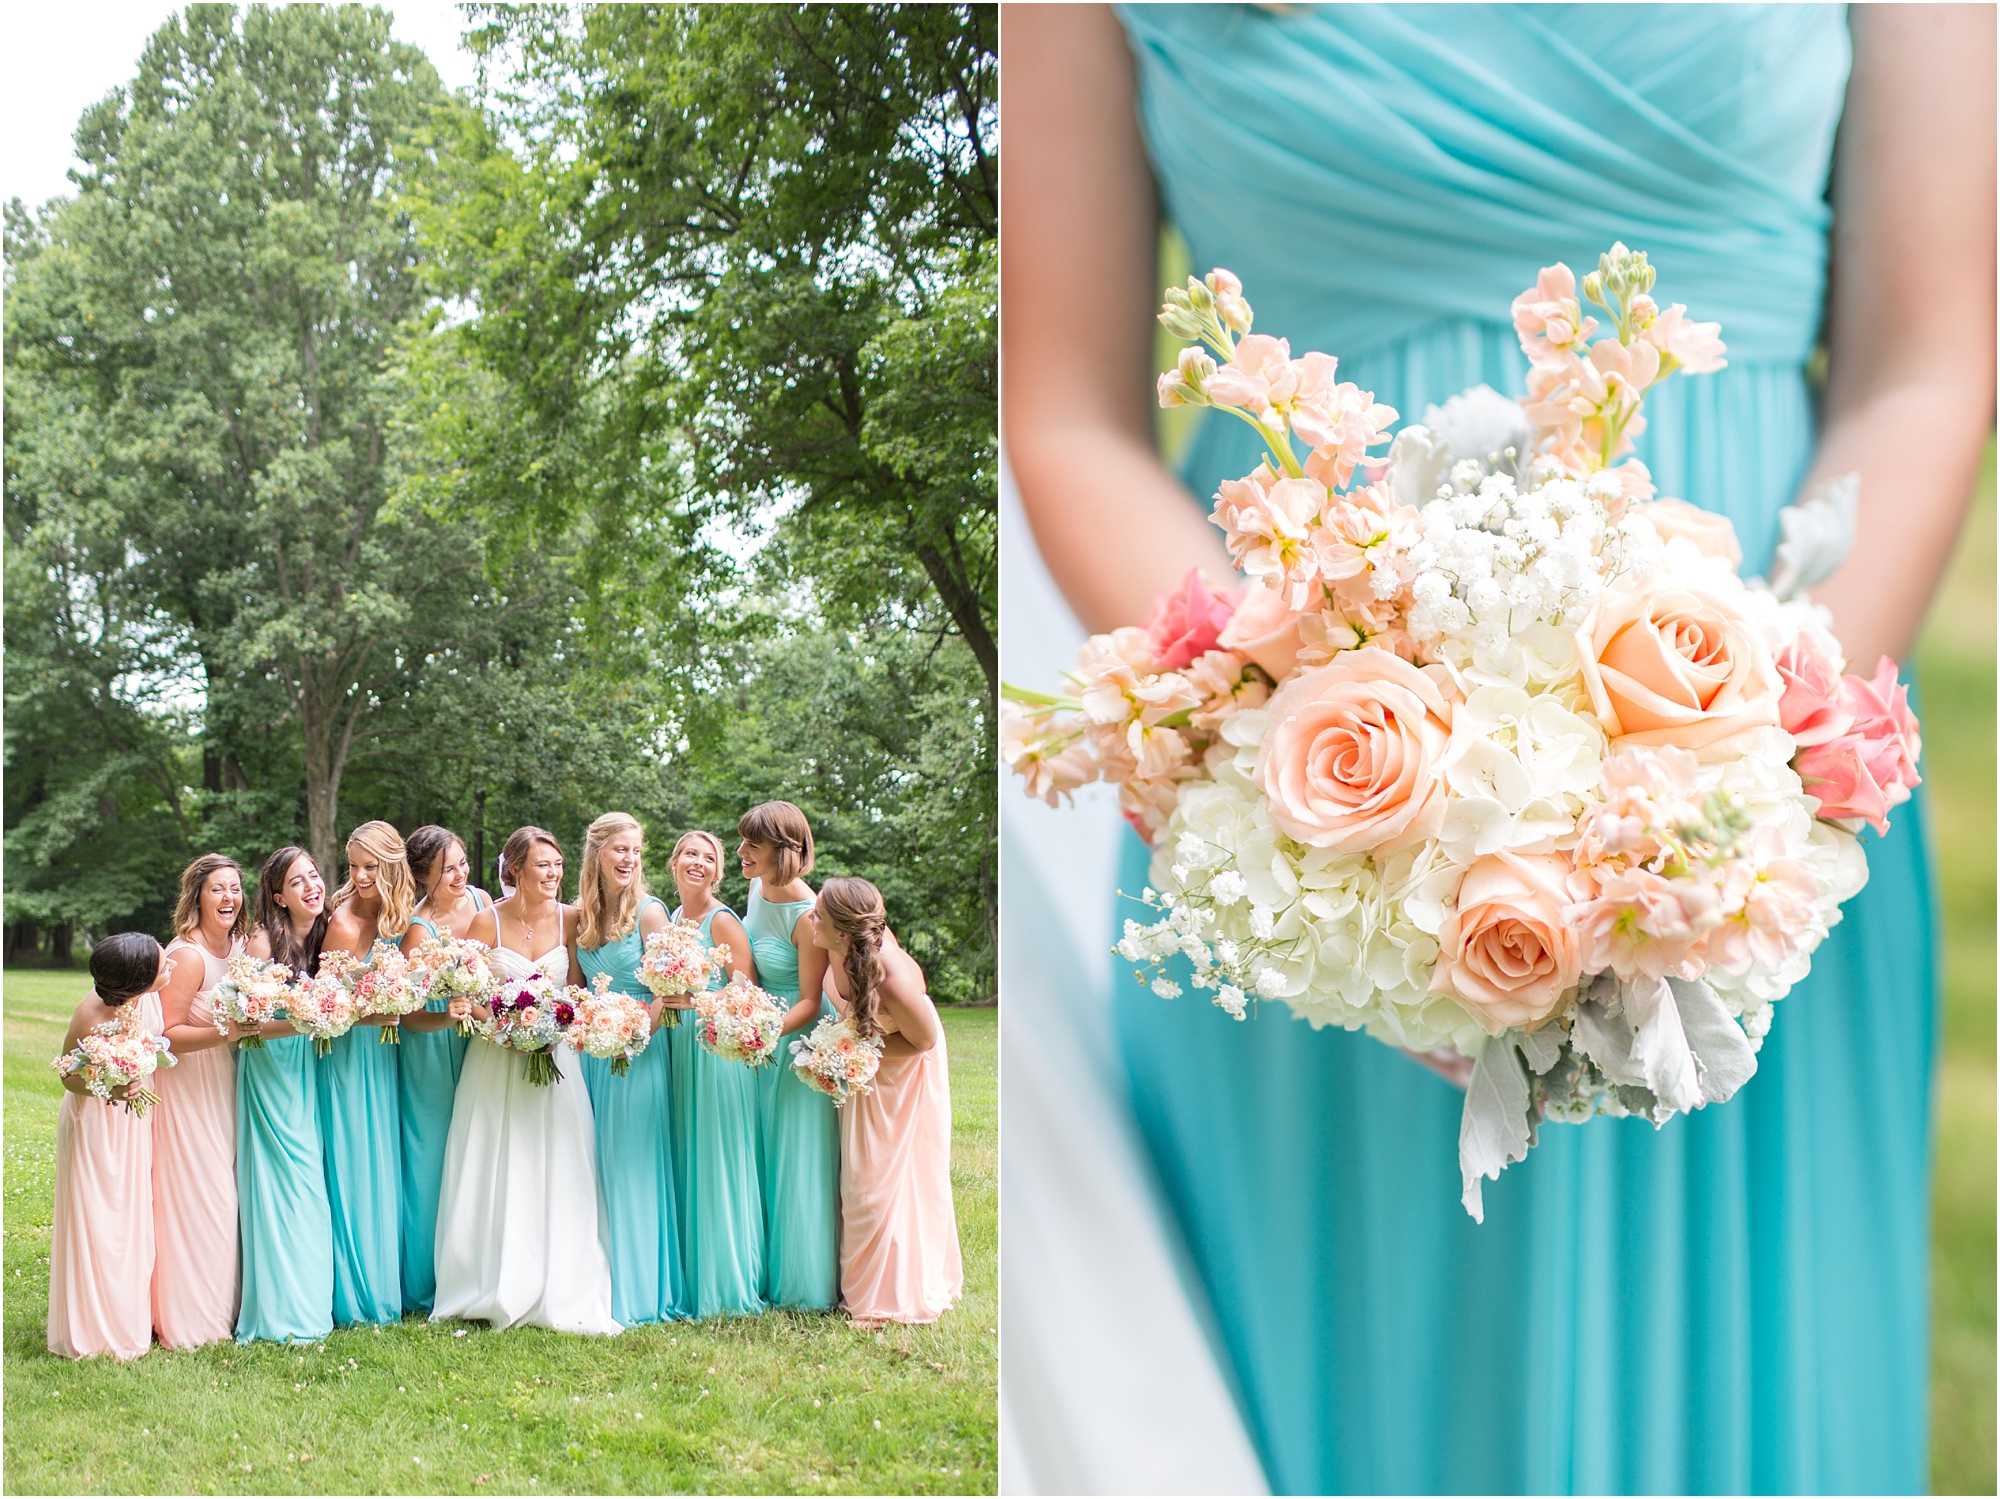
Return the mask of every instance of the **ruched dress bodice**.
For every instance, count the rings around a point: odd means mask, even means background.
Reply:
[[[1755,1079],[1734,1100],[1655,1130],[1635,1119],[1546,1128],[1532,1158],[1489,1191],[1485,1226],[1467,1220],[1454,1193],[1460,1094],[1376,1041],[1301,1024],[1272,1004],[1241,1024],[1202,1003],[1167,1003],[1120,975],[1112,1011],[1137,1123],[1194,1258],[1270,1482],[1277,1491],[1917,1491],[1926,1469],[1928,1104],[1937,965],[1921,793],[1884,839],[1866,837],[1871,880],[1778,1013]],[[1341,6],[1132,6],[1121,11],[1138,66],[1141,121],[1164,206],[1201,272],[1220,264],[1241,275],[1259,330],[1338,357],[1341,373],[1411,420],[1473,384],[1518,394],[1525,374],[1508,307],[1545,264],[1588,270],[1615,239],[1647,251],[1660,272],[1655,295],[1723,325],[1729,368],[1671,380],[1649,397],[1638,451],[1662,492],[1730,516],[1756,573],[1813,454],[1814,412],[1804,364],[1818,337],[1828,268],[1825,181],[1850,58],[1843,10],[1824,6]],[[1188,442],[1179,469],[1197,503],[1254,466],[1262,449],[1245,424],[1207,415]],[[1146,850],[1128,838],[1120,887],[1146,883]]]

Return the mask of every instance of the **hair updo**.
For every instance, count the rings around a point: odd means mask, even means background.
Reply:
[[[768,882],[775,886],[787,885],[812,871],[814,862],[813,834],[804,813],[794,804],[784,801],[772,801],[758,805],[742,815],[737,826],[738,836],[747,842],[775,850],[776,876]]]
[[[818,916],[842,936],[848,947],[842,963],[855,1029],[866,1040],[880,1035],[877,992],[885,976],[879,952],[886,929],[886,914],[880,891],[868,881],[855,877],[836,877],[827,881],[819,894]]]
[[[163,949],[155,938],[145,932],[124,932],[107,937],[92,949],[87,963],[97,997],[108,1007],[117,1008],[149,989],[159,977]]]
[[[502,848],[500,859],[502,880],[519,891],[527,864],[537,845],[546,844],[562,856],[562,846],[556,837],[544,829],[530,825],[518,828],[509,836]]]

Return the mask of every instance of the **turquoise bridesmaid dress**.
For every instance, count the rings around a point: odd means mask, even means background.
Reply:
[[[1191,1251],[1273,1489],[1283,1492],[1920,1492],[1927,1481],[1929,1114],[1937,970],[1932,880],[1920,802],[1900,808],[1888,838],[1865,837],[1871,879],[1778,1012],[1755,1078],[1734,1101],[1654,1129],[1638,1119],[1547,1126],[1530,1158],[1487,1187],[1483,1227],[1460,1208],[1456,1153],[1462,1094],[1365,1035],[1312,1029],[1272,1003],[1241,1024],[1197,998],[1166,1003],[1125,978],[1112,1006],[1136,1118]],[[1478,381],[1518,394],[1525,374],[1507,309],[1540,267],[1563,259],[1581,275],[1615,239],[1650,252],[1662,295],[1723,326],[1729,368],[1667,383],[1649,402],[1640,452],[1662,491],[1731,517],[1753,573],[1769,564],[1778,516],[1806,469],[1816,434],[1804,365],[1821,321],[1830,215],[1822,195],[1850,58],[1844,11],[1826,6],[1336,6],[1301,8],[1131,6],[1122,15],[1139,67],[1141,120],[1166,209],[1202,270],[1220,264],[1240,274],[1261,330],[1339,357],[1341,372],[1410,420]],[[1259,445],[1243,423],[1209,418],[1194,434],[1182,474],[1197,498],[1254,466]],[[1120,886],[1141,888],[1147,857],[1132,838]]]
[[[317,1066],[309,1037],[267,1037],[263,1046],[237,1052],[237,1171],[240,1221],[241,1299],[235,1332],[239,1342],[309,1340],[325,1337],[333,1328],[334,1267],[333,1238],[317,1104]]]
[[[319,1124],[324,1155],[327,1196],[332,1218],[334,1281],[333,1315],[339,1326],[398,1322],[403,1312],[400,1242],[401,1141],[397,1047],[382,1044],[377,1026],[357,1026],[332,1042],[332,1053],[316,1059]],[[377,938],[377,947],[394,946],[385,938]]]
[[[830,1310],[839,1300],[839,1118],[831,1100],[791,1075],[788,1038],[780,1046],[780,1056],[760,1069],[763,1119],[764,1218],[766,1227],[765,1298],[771,1305],[801,1310]],[[759,986],[780,1000],[794,1004],[799,998],[798,952],[792,941],[792,928],[813,902],[772,903],[762,898],[761,881],[752,881],[744,922],[756,962]],[[832,1013],[823,995],[819,1014]]]
[[[621,1077],[611,1076],[609,1060],[579,1056],[595,1119],[599,1188],[605,1203],[614,1319],[627,1326],[687,1318],[673,1161],[674,1121],[671,1060],[666,1031],[658,1031]],[[636,976],[643,954],[643,939],[636,924],[624,939],[594,949],[578,947],[577,958],[587,983],[606,973],[614,990],[649,1003],[653,997]],[[650,895],[645,904],[665,905]]]
[[[699,1043],[694,1025],[684,1012],[682,1024],[657,1036],[654,1044],[668,1043],[673,1066],[674,1164],[684,1270],[690,1314],[698,1318],[754,1315],[767,1309],[762,1294],[766,1249],[760,1152],[761,1098],[759,1075],[743,1065],[717,1058]],[[699,926],[703,945],[713,948],[713,911]],[[718,973],[709,987],[722,987],[728,975]]]
[[[469,1042],[456,1024],[440,1030],[416,1031],[404,1026],[397,1058],[399,1114],[401,1134],[399,1220],[402,1299],[404,1308],[428,1314],[435,1300],[435,1237],[445,1155],[458,1079]],[[446,937],[431,921],[419,916],[412,919],[434,939]],[[444,1013],[450,1004],[441,998],[426,1005],[431,1012]],[[474,889],[475,909],[486,910],[488,901]]]

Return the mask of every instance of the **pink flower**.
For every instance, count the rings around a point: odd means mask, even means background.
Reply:
[[[1343,852],[1390,852],[1436,835],[1445,817],[1445,787],[1435,768],[1448,742],[1450,710],[1436,684],[1420,670],[1385,649],[1351,650],[1281,686],[1269,702],[1269,721],[1255,767],[1254,780],[1267,797],[1273,824],[1300,843]]]
[[[1299,612],[1290,608],[1280,589],[1254,584],[1246,590],[1219,638],[1222,648],[1245,655],[1269,674],[1274,681],[1282,681],[1296,666],[1301,645]]]
[[[1681,536],[1692,542],[1703,555],[1725,557],[1734,567],[1742,562],[1741,546],[1727,517],[1703,510],[1681,499],[1661,498],[1633,507],[1633,513],[1645,516],[1664,543]]]
[[[1577,299],[1575,277],[1565,263],[1540,269],[1535,287],[1518,295],[1512,305],[1513,322],[1523,350],[1532,364],[1557,361],[1585,341],[1598,325],[1595,319],[1584,315]]]
[[[1563,915],[1570,902],[1568,862],[1556,855],[1525,856],[1502,852],[1482,857],[1469,868],[1461,881],[1456,906],[1438,929],[1439,952],[1431,992],[1454,995],[1494,1036],[1515,1025],[1532,1027],[1547,1019],[1582,974],[1581,950]]]
[[[1325,489],[1316,480],[1283,478],[1267,486],[1237,480],[1223,484],[1232,505],[1225,543],[1246,575],[1289,588],[1293,608],[1300,608],[1318,571],[1317,556],[1308,541],[1325,497]]]
[[[1672,304],[1645,329],[1642,337],[1688,373],[1707,373],[1726,367],[1726,361],[1721,357],[1727,348],[1719,336],[1720,322],[1697,323],[1686,321],[1684,304]]]
[[[1164,670],[1180,670],[1217,646],[1220,634],[1236,608],[1232,596],[1211,591],[1198,568],[1191,568],[1174,595],[1158,595],[1146,631],[1156,666]]]
[[[1774,656],[1774,665],[1784,689],[1779,702],[1780,725],[1802,748],[1825,743],[1848,731],[1853,718],[1843,705],[1842,677],[1834,659],[1816,630],[1803,627],[1789,644]]]
[[[1299,382],[1299,369],[1290,356],[1288,341],[1252,333],[1238,340],[1234,359],[1217,369],[1208,381],[1208,393],[1214,404],[1242,409],[1274,429],[1279,425],[1273,407],[1289,404]]]
[[[1810,870],[1800,861],[1784,857],[1782,837],[1765,828],[1758,842],[1760,859],[1733,859],[1721,873],[1722,920],[1707,936],[1704,952],[1708,965],[1739,975],[1753,968],[1775,972],[1793,957],[1813,925],[1818,886]]]
[[[1699,946],[1720,916],[1720,903],[1714,887],[1701,877],[1670,878],[1643,868],[1636,867],[1598,872],[1596,898],[1566,907],[1565,918],[1582,946],[1584,972],[1612,971],[1621,979],[1699,976]]]
[[[1831,821],[1858,819],[1886,834],[1888,809],[1908,800],[1911,789],[1921,782],[1915,767],[1922,748],[1917,723],[1907,704],[1907,690],[1897,683],[1895,665],[1884,656],[1872,682],[1850,675],[1842,679],[1841,707],[1853,720],[1845,732],[1804,750],[1793,763],[1808,793],[1820,801],[1819,817]]]
[[[1777,724],[1780,686],[1766,643],[1750,622],[1729,603],[1699,590],[1650,585],[1602,597],[1578,638],[1583,676],[1596,714],[1613,739],[1648,745],[1672,745],[1700,751],[1749,728]]]
[[[1271,688],[1263,672],[1252,665],[1245,656],[1227,650],[1217,649],[1206,653],[1188,666],[1186,674],[1190,687],[1201,699],[1201,704],[1191,712],[1191,723],[1198,730],[1212,734],[1233,714],[1244,709],[1262,707],[1268,698]]]

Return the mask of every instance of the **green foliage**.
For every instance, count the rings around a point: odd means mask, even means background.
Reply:
[[[953,1192],[966,1271],[966,1298],[934,1326],[856,1333],[837,1315],[788,1314],[630,1329],[613,1340],[583,1339],[530,1328],[495,1334],[476,1322],[434,1326],[411,1317],[385,1330],[336,1331],[318,1345],[155,1350],[133,1363],[63,1361],[45,1350],[55,1120],[62,1093],[47,1066],[84,986],[79,977],[9,972],[6,976],[5,1458],[10,1492],[391,1493],[743,1492],[992,1493],[997,1491],[997,1030],[994,1010],[944,1012],[953,1081]]]

